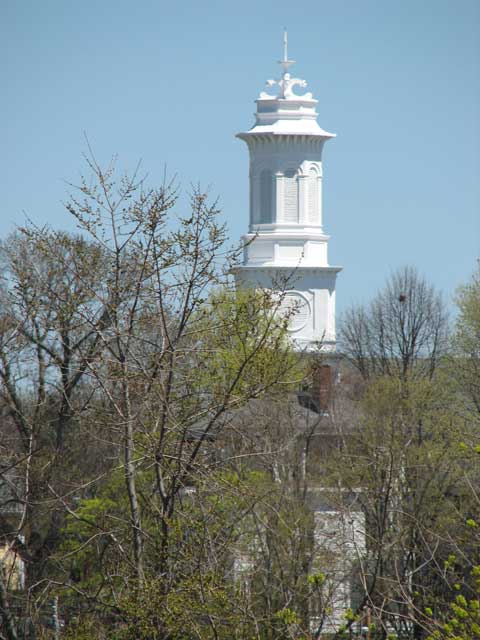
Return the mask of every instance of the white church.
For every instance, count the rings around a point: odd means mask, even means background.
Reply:
[[[285,290],[282,299],[282,307],[294,310],[289,328],[294,346],[299,351],[310,351],[320,344],[324,351],[335,350],[335,288],[337,274],[342,268],[328,264],[328,235],[324,232],[322,205],[322,155],[324,144],[336,135],[323,130],[317,123],[316,101],[310,93],[298,94],[307,86],[305,81],[291,76],[289,70],[295,61],[288,59],[287,36],[285,32],[283,60],[279,62],[283,70],[280,80],[268,80],[269,93],[261,92],[256,102],[257,108],[255,125],[248,131],[236,135],[247,144],[250,157],[250,209],[248,233],[244,237],[245,246],[243,265],[235,271],[237,286],[274,289],[280,282]]]
[[[336,278],[342,268],[328,263],[328,235],[324,232],[322,205],[322,156],[324,144],[336,135],[322,129],[317,122],[316,101],[310,93],[300,93],[306,86],[306,81],[291,76],[289,70],[294,61],[288,58],[286,33],[284,34],[284,56],[280,63],[283,71],[279,80],[268,80],[269,92],[261,92],[256,101],[256,122],[250,130],[236,135],[247,144],[250,158],[249,180],[250,190],[249,228],[243,239],[245,248],[242,265],[235,269],[236,287],[261,288],[281,291],[281,304],[286,312],[293,309],[288,331],[296,351],[308,354],[320,350],[329,388],[336,358],[335,305]],[[329,592],[330,612],[326,620],[320,621],[312,608],[311,617],[312,630],[321,627],[323,633],[335,633],[344,622],[346,610],[356,606],[356,566],[365,552],[365,524],[363,512],[356,505],[356,495],[346,496],[345,508],[331,505],[324,487],[313,484],[309,489],[308,502],[313,514],[316,553],[329,565]],[[321,381],[317,406],[299,403],[293,411],[299,432],[307,424],[323,419],[319,435],[319,447],[331,434],[332,417],[328,401],[322,403]],[[237,573],[249,572],[249,558],[238,558]],[[262,421],[282,422],[282,417],[271,415],[268,407]],[[251,421],[255,424],[259,407],[252,402]]]

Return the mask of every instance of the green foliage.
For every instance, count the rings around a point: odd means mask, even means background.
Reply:
[[[123,557],[118,547],[120,541],[126,542],[128,535],[126,498],[122,495],[123,486],[120,474],[113,474],[104,488],[94,497],[80,500],[76,509],[67,515],[62,537],[63,541],[57,553],[57,559],[68,569],[72,581],[81,589],[102,589],[106,598],[110,587],[121,579],[105,580],[105,574],[117,573],[128,558]],[[71,593],[69,597],[75,599],[75,595]]]
[[[325,574],[321,572],[317,572],[317,573],[309,575],[307,579],[308,583],[313,586],[317,587],[321,587],[325,582],[326,578]]]
[[[470,532],[476,531],[476,505],[465,479],[466,473],[473,473],[476,463],[471,447],[458,447],[465,435],[465,420],[459,419],[461,403],[454,385],[441,371],[429,378],[411,380],[390,376],[379,377],[368,384],[358,410],[357,430],[350,432],[341,451],[333,455],[330,464],[330,482],[357,492],[368,527],[365,567],[378,567],[371,599],[386,602],[389,615],[384,615],[384,625],[404,610],[398,605],[408,593],[408,598],[423,615],[412,612],[412,624],[427,625],[442,611],[451,595],[450,584],[457,582],[469,567],[465,555],[470,543]],[[413,576],[407,580],[401,576]],[[355,622],[351,616],[347,622]]]
[[[64,633],[62,633],[62,640],[118,640],[118,636],[102,624],[102,615],[96,614],[85,614],[80,617],[73,617]]]
[[[298,616],[295,612],[288,608],[285,608],[275,613],[275,618],[281,622],[286,625],[299,624],[300,620]]]
[[[350,622],[352,622],[357,621],[361,619],[361,616],[358,614],[355,615],[351,608],[347,608],[344,614],[344,619]]]
[[[219,574],[209,573],[193,575],[178,583],[175,590],[167,590],[162,580],[154,579],[147,581],[143,588],[135,590],[121,599],[122,616],[125,620],[122,631],[118,633],[118,640],[155,640],[166,637],[176,640],[196,639],[200,640],[238,638],[248,637],[248,630],[243,623],[234,588],[225,582],[225,577]]]
[[[203,393],[205,389],[220,402],[229,397],[231,405],[240,404],[246,399],[260,396],[268,390],[274,393],[281,388],[283,393],[297,385],[304,375],[300,360],[292,351],[287,339],[287,319],[278,314],[278,304],[269,293],[250,290],[231,292],[225,289],[213,294],[194,322],[194,333],[201,355],[197,363],[193,384],[198,393]]]
[[[122,556],[112,538],[119,544],[128,545],[128,507],[123,494],[120,474],[114,474],[94,498],[81,500],[74,514],[69,515],[63,534],[64,540],[59,557],[69,569],[76,587],[90,591],[94,589],[104,602],[112,605],[119,613],[108,615],[104,623],[112,638],[123,640],[162,638],[166,632],[171,639],[248,638],[255,631],[250,626],[253,619],[269,638],[268,629],[277,629],[275,638],[282,638],[292,624],[299,624],[302,618],[294,609],[285,606],[285,589],[297,590],[295,599],[305,610],[308,594],[307,584],[320,589],[326,577],[320,571],[305,580],[305,589],[297,585],[295,558],[298,554],[299,534],[306,525],[305,515],[265,472],[246,468],[235,471],[222,471],[197,480],[194,497],[186,501],[169,522],[168,572],[162,580],[155,576],[161,533],[154,519],[144,521],[148,536],[146,548],[146,582],[141,588],[134,582],[127,558]],[[88,619],[69,623],[68,634],[88,640],[102,637],[102,615],[98,615],[98,626],[89,626]],[[252,574],[232,574],[232,562],[235,556],[245,554],[250,558]],[[63,607],[74,610],[79,596],[72,592],[62,596]],[[262,555],[265,545],[270,548],[272,566],[264,573]],[[150,476],[146,473],[138,486],[148,487]],[[272,608],[266,610],[264,600],[267,596]],[[243,587],[245,579],[251,580],[248,591]],[[108,578],[109,574],[117,574],[118,578]]]
[[[460,288],[457,294],[457,302],[459,313],[453,338],[453,356],[451,364],[452,376],[464,398],[469,402],[470,406],[477,415],[477,420],[480,412],[480,267],[473,275],[470,283]],[[474,446],[479,443],[475,442]]]
[[[450,610],[443,622],[437,623],[438,627],[433,631],[428,640],[480,640],[480,566],[475,566],[472,571],[473,587],[474,593],[470,596],[466,596],[462,594],[456,595],[450,605]],[[428,613],[431,617],[432,612]]]

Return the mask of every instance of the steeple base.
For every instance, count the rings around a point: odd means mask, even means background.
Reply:
[[[320,351],[325,352],[334,352],[336,347],[335,320],[335,291],[336,277],[341,268],[332,266],[320,267],[296,267],[289,266],[261,267],[244,265],[236,268],[234,272],[237,288],[269,289],[278,293],[280,300],[279,313],[291,313],[289,332],[294,349],[300,352]]]

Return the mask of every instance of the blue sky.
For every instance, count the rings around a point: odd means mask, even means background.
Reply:
[[[284,25],[289,31],[289,53],[297,62],[294,73],[305,79],[318,101],[319,124],[339,137],[327,144],[324,155],[324,218],[326,231],[331,234],[330,262],[345,267],[338,280],[337,303],[339,310],[370,297],[395,267],[412,263],[451,300],[455,288],[470,277],[480,253],[480,6],[479,0],[305,0],[301,3],[274,0],[231,2],[88,0],[77,2],[65,0],[4,0],[0,4],[1,85],[3,98],[0,105],[0,237],[5,237],[27,215],[38,224],[75,229],[62,204],[68,193],[66,182],[75,182],[83,169],[84,131],[101,162],[118,153],[118,168],[129,170],[140,160],[152,184],[161,181],[165,165],[169,173],[176,174],[187,192],[190,184],[199,182],[219,197],[234,240],[246,230],[248,214],[248,152],[234,134],[253,125],[254,101],[267,78],[277,75]]]

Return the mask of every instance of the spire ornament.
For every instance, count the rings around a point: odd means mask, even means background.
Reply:
[[[284,73],[287,73],[290,66],[296,62],[293,60],[288,60],[288,34],[285,28],[283,39],[283,49],[284,51],[283,60],[277,62],[282,66]]]
[[[279,80],[271,79],[267,80],[266,85],[268,87],[278,86],[279,90],[277,95],[271,95],[261,91],[260,99],[299,99],[312,100],[312,93],[307,93],[301,96],[293,92],[293,87],[298,86],[303,88],[307,86],[307,82],[303,79],[292,77],[291,76],[288,70],[296,61],[288,59],[288,34],[286,30],[284,30],[283,43],[283,59],[277,62],[282,66],[283,70],[282,76]]]

